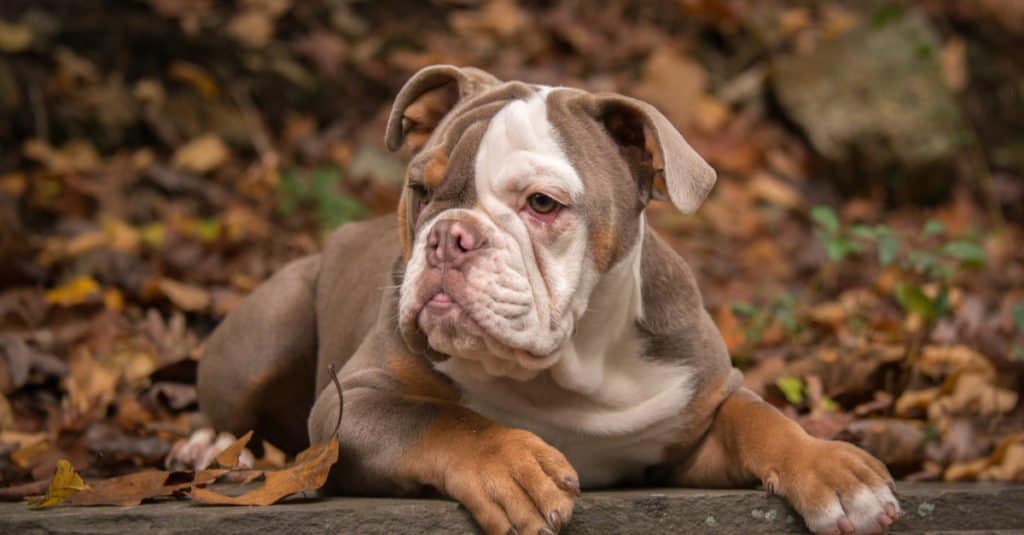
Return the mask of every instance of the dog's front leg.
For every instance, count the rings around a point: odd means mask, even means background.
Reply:
[[[892,492],[892,478],[883,463],[850,443],[818,439],[810,436],[797,424],[747,390],[740,390],[729,397],[720,407],[707,434],[693,456],[676,470],[676,481],[683,486],[742,486],[760,482],[771,492],[783,495],[803,517],[808,527],[816,533],[878,533],[893,523],[899,515],[899,504]]]
[[[569,521],[579,488],[578,475],[563,455],[530,432],[501,426],[459,404],[458,394],[419,357],[400,354],[384,359],[385,363],[349,372],[343,369],[339,374],[344,394],[343,416],[340,431],[341,456],[331,477],[337,491],[362,494],[409,493],[428,485],[462,503],[489,535],[554,533]],[[309,424],[312,441],[321,442],[328,439],[334,427],[340,405],[337,392],[329,385],[321,394],[312,411]]]

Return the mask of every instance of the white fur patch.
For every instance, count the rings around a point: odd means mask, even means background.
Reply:
[[[898,501],[887,486],[882,486],[871,488],[865,485],[859,488],[850,495],[837,495],[829,501],[827,506],[818,511],[805,514],[804,520],[810,530],[816,533],[829,533],[837,530],[838,522],[844,515],[852,524],[856,534],[877,533],[881,527],[877,520],[885,511],[885,504],[896,504],[898,510]]]

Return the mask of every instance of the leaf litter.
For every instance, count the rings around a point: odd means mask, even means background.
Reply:
[[[259,440],[241,449],[246,467],[223,468],[213,458],[237,439],[209,429],[196,410],[195,376],[204,338],[243,297],[288,261],[318,251],[327,230],[354,218],[394,213],[406,156],[390,154],[381,143],[391,98],[413,70],[437,62],[481,66],[500,77],[626,93],[658,104],[719,173],[719,183],[696,216],[682,216],[659,202],[648,207],[647,219],[693,268],[702,296],[747,384],[818,436],[850,440],[884,458],[898,478],[921,480],[1022,480],[1020,387],[1024,364],[1024,158],[1016,128],[1024,114],[1017,90],[1022,68],[1005,52],[1024,32],[1008,0],[965,5],[914,1],[896,10],[831,2],[692,2],[520,3],[503,1],[424,3],[398,19],[384,4],[285,0],[270,3],[142,2],[71,19],[42,4],[0,13],[0,107],[6,118],[0,142],[11,149],[0,163],[0,499],[43,494],[62,458],[111,501],[130,503],[248,479],[287,469],[293,456]],[[778,104],[777,59],[811,56],[909,16],[922,15],[935,30],[934,50],[915,43],[915,57],[931,64],[952,93],[963,125],[949,177],[920,179],[912,167],[874,174],[857,169],[858,162],[829,160],[809,139],[810,131]],[[122,61],[109,51],[145,47],[156,35],[168,52],[144,63]],[[332,455],[326,450],[302,458],[309,488]],[[940,197],[901,198],[899,183],[922,192],[939,183],[948,189]],[[140,26],[117,24],[127,11]],[[72,501],[99,495],[83,490]]]

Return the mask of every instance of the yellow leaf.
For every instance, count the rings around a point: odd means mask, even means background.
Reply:
[[[19,24],[13,24],[0,20],[0,51],[10,53],[21,52],[28,48],[33,39],[33,34],[30,26]]]
[[[100,291],[100,286],[96,280],[87,275],[82,275],[61,286],[47,292],[45,296],[47,302],[58,305],[68,307],[80,304],[97,295]]]
[[[48,490],[45,496],[29,499],[28,506],[33,509],[39,509],[51,507],[60,504],[76,493],[90,488],[74,469],[69,461],[62,459],[57,462],[55,473],[50,482]]]

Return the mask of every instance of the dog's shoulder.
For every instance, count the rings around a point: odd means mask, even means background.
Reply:
[[[719,331],[704,306],[696,278],[685,260],[661,237],[649,226],[645,233],[641,266],[642,276],[643,314],[638,323],[639,332],[646,345],[645,356],[654,360],[692,366],[700,375],[698,383],[713,383],[730,374],[732,366],[728,351]]]

